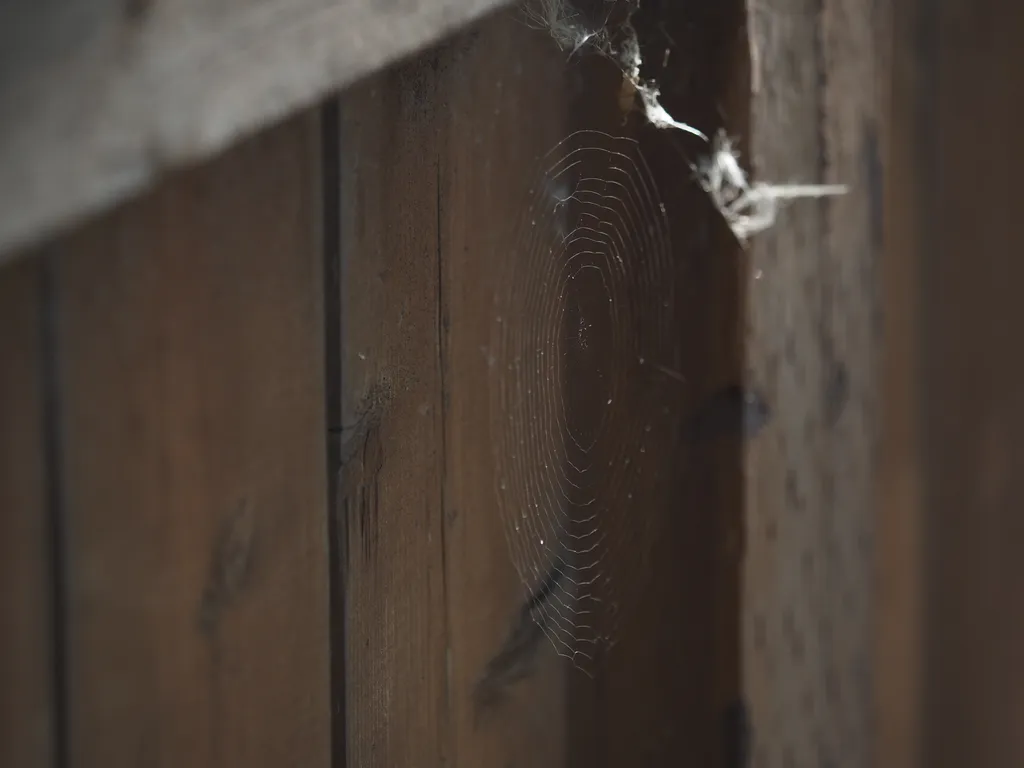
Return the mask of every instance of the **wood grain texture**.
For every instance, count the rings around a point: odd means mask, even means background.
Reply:
[[[909,471],[917,483],[903,501],[922,535],[923,621],[916,638],[922,664],[919,689],[920,767],[1024,765],[1024,625],[1018,599],[1024,587],[1024,517],[1024,364],[1016,329],[1021,328],[1022,236],[1019,219],[1024,152],[1018,137],[1022,106],[1005,74],[1020,67],[1024,6],[957,0],[943,3],[917,2],[898,4],[894,35],[898,77],[894,84],[891,156],[896,174],[888,207],[893,244],[891,254],[910,280],[891,301],[909,297],[910,329],[919,354],[904,362],[914,410]]]
[[[345,591],[346,753],[351,766],[443,765],[450,760],[443,522],[444,432],[439,326],[438,179],[439,171],[436,54],[432,52],[372,78],[345,94],[341,101],[342,203],[341,227],[342,277],[342,461],[339,497]]]
[[[489,433],[489,392],[485,353],[492,321],[490,286],[508,218],[519,213],[525,170],[560,137],[562,118],[557,102],[564,63],[544,36],[527,28],[515,13],[492,18],[439,48],[364,82],[342,98],[342,282],[343,432],[340,507],[345,576],[347,756],[350,765],[446,765],[559,766],[563,757],[562,670],[546,647],[535,678],[522,682],[493,710],[482,714],[474,702],[474,689],[490,657],[497,653],[522,600],[522,588],[510,562],[495,504]]]
[[[53,4],[18,0],[0,5],[0,211],[0,260],[12,257],[12,249],[53,232],[139,191],[170,168],[209,157],[237,138],[312,103],[320,97],[434,41],[502,4],[503,0],[259,0],[222,0],[213,5],[203,0],[77,0]]]
[[[544,154],[565,136],[565,56],[543,33],[530,29],[511,11],[450,42],[440,57],[439,101],[447,106],[441,161],[441,346],[445,356],[446,458],[445,481],[445,531],[450,660],[450,696],[456,764],[462,766],[516,766],[522,768],[553,768],[565,764],[565,674],[580,674],[564,665],[545,639],[539,644],[531,675],[505,690],[506,695],[492,707],[479,709],[474,702],[474,691],[490,660],[500,652],[528,596],[512,564],[498,508],[498,487],[492,442],[491,398],[496,396],[488,362],[495,314],[496,279],[507,272],[503,260],[523,258],[511,245],[511,232],[529,197],[528,188]]]
[[[744,605],[744,675],[755,734],[754,763],[758,768],[809,766],[865,766],[871,758],[870,687],[874,591],[873,540],[878,434],[879,282],[877,272],[881,240],[880,91],[876,61],[881,11],[865,0],[779,0],[748,3],[752,72],[750,162],[756,179],[777,182],[848,184],[850,193],[834,200],[795,203],[782,211],[774,228],[756,238],[750,249],[755,276],[748,285],[749,328],[746,359],[754,377],[763,382],[775,415],[774,423],[752,448],[747,464],[748,534]]]
[[[742,381],[741,251],[689,171],[705,145],[698,139],[653,128],[636,112],[626,120],[617,112],[621,73],[599,61],[591,72],[596,77],[574,96],[573,117],[613,133],[636,136],[664,205],[670,230],[673,267],[655,297],[672,303],[673,350],[660,364],[675,373],[659,386],[646,386],[645,397],[662,397],[664,419],[675,425],[670,438],[643,445],[660,458],[650,467],[670,478],[661,491],[632,509],[631,544],[616,551],[619,561],[607,567],[624,582],[627,599],[616,638],[593,682],[574,680],[570,687],[571,723],[570,764],[579,768],[682,765],[729,766],[735,740],[728,716],[740,696],[738,577],[743,550],[742,444],[740,440],[679,441],[689,420],[717,390]],[[711,133],[725,115],[745,111],[746,43],[740,2],[681,3],[645,2],[633,21],[647,56],[646,71],[661,86],[661,101],[671,114]],[[644,526],[652,533],[637,535]]]
[[[50,476],[47,470],[44,373],[46,365],[42,264],[35,261],[0,270],[0,681],[0,765],[45,768],[54,764],[54,704],[51,571],[50,531],[51,511],[46,492]]]
[[[321,253],[318,238],[318,145],[315,116],[304,115],[241,146],[208,166],[177,176],[155,192],[56,244],[56,321],[65,505],[67,515],[69,752],[80,766],[327,766],[330,758],[326,501]]]

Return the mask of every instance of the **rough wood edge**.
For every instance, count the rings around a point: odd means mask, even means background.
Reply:
[[[796,202],[783,210],[772,229],[757,236],[750,249],[754,274],[748,285],[750,326],[746,353],[753,380],[763,383],[773,410],[773,423],[752,447],[747,467],[747,539],[744,600],[744,681],[754,732],[754,762],[758,765],[870,766],[873,732],[871,656],[874,613],[874,533],[878,440],[877,360],[881,349],[878,300],[881,223],[880,96],[877,89],[878,11],[869,0],[748,1],[752,68],[750,159],[755,177],[769,181],[849,185],[848,194],[830,200]]]
[[[453,30],[504,4],[507,0],[407,0],[399,3],[323,0],[265,0],[219,4],[217,9],[195,0],[183,6],[155,0],[98,3],[78,0],[57,6],[23,1],[0,9],[0,264],[18,256],[27,246],[138,193],[172,168],[211,156],[244,135],[437,40]]]

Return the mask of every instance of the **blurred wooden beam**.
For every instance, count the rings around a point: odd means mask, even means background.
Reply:
[[[871,666],[874,613],[874,529],[879,425],[877,375],[881,346],[879,319],[883,94],[881,57],[888,19],[886,4],[862,0],[748,2],[751,52],[750,165],[762,181],[847,184],[850,193],[836,199],[797,202],[781,210],[775,227],[756,237],[750,247],[752,277],[747,284],[747,366],[773,407],[774,421],[753,444],[747,461],[747,540],[745,568],[743,673],[754,733],[754,765],[780,768],[804,766],[864,768],[871,764],[872,723]]]
[[[891,152],[896,178],[891,185],[891,259],[906,263],[908,301],[899,311],[914,313],[911,329],[918,354],[907,362],[917,491],[909,497],[923,543],[920,711],[920,764],[926,767],[1024,765],[1024,622],[1019,600],[1024,587],[1024,356],[1020,351],[1019,329],[1024,326],[1024,305],[1019,294],[1024,281],[1024,232],[1020,225],[1020,181],[1024,166],[1019,127],[1024,112],[1012,76],[1023,59],[1019,42],[1024,32],[1024,6],[992,0],[917,1],[897,4],[894,47],[897,62]],[[891,296],[893,311],[902,297]]]
[[[502,4],[507,0],[405,0],[396,3],[365,0],[228,0],[213,4],[199,0],[73,0],[61,3],[16,0],[0,4],[0,262],[24,246],[139,191],[170,167],[202,160],[238,138],[434,41]]]

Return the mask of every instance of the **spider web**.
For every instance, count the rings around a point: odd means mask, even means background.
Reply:
[[[648,577],[643,560],[653,534],[654,506],[661,501],[672,437],[678,428],[678,384],[657,372],[675,361],[677,337],[673,295],[674,271],[667,218],[649,170],[634,140],[587,129],[571,134],[545,155],[500,259],[489,359],[492,431],[497,501],[512,561],[525,588],[527,609],[557,651],[586,672],[604,648],[614,644],[621,617]]]

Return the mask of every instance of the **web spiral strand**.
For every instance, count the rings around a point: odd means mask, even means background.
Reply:
[[[497,500],[510,556],[526,592],[530,614],[558,652],[585,670],[602,648],[614,643],[620,605],[631,601],[645,546],[649,546],[651,509],[665,475],[666,452],[648,449],[664,444],[679,416],[662,377],[652,376],[652,367],[675,359],[674,270],[667,218],[651,174],[634,140],[596,131],[577,131],[558,143],[543,159],[499,260],[489,356],[492,430]]]

